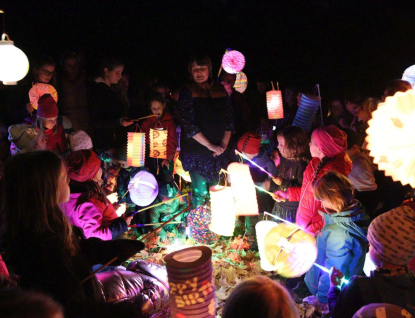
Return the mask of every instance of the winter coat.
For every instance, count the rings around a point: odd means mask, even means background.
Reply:
[[[326,224],[317,236],[317,242],[318,254],[316,262],[328,269],[335,267],[338,269],[348,278],[362,273],[368,246],[366,235],[370,220],[363,207],[360,202],[356,201],[353,205],[345,211],[339,213],[329,214],[322,213]],[[305,277],[305,282],[312,294],[316,295],[318,300],[322,303],[327,303],[327,296],[330,285],[330,281],[328,273],[322,272],[318,267],[312,267],[307,273]]]
[[[45,132],[47,146],[47,150],[49,150],[55,152],[59,154],[62,154],[68,151],[68,143],[65,134],[63,126],[61,124],[57,123],[57,128],[56,132],[53,132],[53,129],[46,129]]]
[[[86,238],[95,237],[105,240],[110,240],[116,238],[128,229],[127,225],[123,218],[117,216],[113,206],[110,202],[105,203],[98,199],[92,198],[75,208],[78,199],[81,193],[71,193],[69,201],[63,204],[62,205],[62,209],[71,224],[82,229]]]
[[[315,200],[312,190],[314,175],[320,162],[320,158],[313,158],[304,171],[302,187],[298,187],[288,188],[289,201],[299,201],[299,207],[297,211],[296,223],[311,233],[316,234],[321,230],[324,224],[323,219],[318,213],[319,210],[323,210],[320,201]],[[352,163],[346,153],[342,152],[334,157],[334,159],[326,164],[320,171],[318,175],[317,180],[328,171],[336,171],[346,176],[348,176],[352,168]]]

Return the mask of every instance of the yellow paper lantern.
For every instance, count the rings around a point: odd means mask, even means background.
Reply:
[[[262,269],[266,271],[274,271],[275,267],[275,266],[270,263],[265,255],[265,251],[264,242],[265,238],[269,231],[278,225],[278,223],[276,222],[264,220],[259,222],[255,225],[256,234],[258,249],[260,257],[260,264]]]
[[[279,119],[284,118],[283,110],[282,91],[278,90],[267,91],[266,95],[268,114],[268,118],[271,119]]]
[[[232,236],[234,231],[235,223],[235,209],[234,200],[231,187],[216,185],[210,187],[211,209],[211,221],[209,229],[213,232],[220,235],[227,236]]]
[[[127,156],[127,164],[130,166],[136,167],[140,167],[144,166],[145,160],[145,133],[136,133],[130,132],[128,133]]]
[[[235,200],[235,210],[236,216],[250,216],[259,214],[257,199],[256,194],[254,183],[250,174],[249,165],[235,162],[230,164],[227,169],[230,175],[231,181],[231,186],[232,190]]]
[[[150,128],[150,134],[149,132],[150,142],[150,157],[153,158],[163,159],[167,159],[167,138],[168,134],[167,130],[163,130],[153,129]]]
[[[369,126],[366,139],[370,153],[380,170],[384,170],[386,175],[392,177],[394,181],[399,181],[403,184],[410,184],[411,187],[415,187],[415,91],[411,90],[405,92],[399,92],[391,97],[387,97],[384,103],[379,104],[377,110],[372,113],[372,119],[368,121]]]
[[[0,42],[0,81],[2,81],[4,85],[16,85],[18,81],[22,79],[27,73],[29,69],[29,62],[27,57],[24,52],[15,46],[14,47],[14,42],[10,40],[7,34],[3,33],[2,38]]]

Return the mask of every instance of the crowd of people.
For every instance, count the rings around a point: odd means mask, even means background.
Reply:
[[[90,278],[94,265],[106,263],[116,257],[111,266],[119,265],[145,247],[141,241],[120,239],[131,223],[144,224],[162,222],[186,207],[187,203],[180,199],[133,216],[141,208],[174,198],[181,190],[175,181],[174,168],[178,162],[190,174],[192,192],[191,205],[195,208],[209,204],[209,186],[226,182],[220,172],[232,162],[248,163],[254,184],[274,194],[257,191],[259,216],[244,217],[241,221],[252,250],[257,250],[255,227],[265,211],[298,225],[316,238],[318,253],[316,263],[332,270],[330,275],[313,266],[305,275],[304,281],[310,293],[315,296],[317,313],[335,317],[372,317],[375,310],[392,313],[384,317],[415,316],[415,207],[412,189],[394,181],[377,168],[370,156],[365,139],[369,121],[380,102],[400,91],[412,89],[411,84],[400,79],[389,82],[381,98],[366,97],[355,91],[347,91],[343,95],[324,103],[321,116],[316,116],[309,132],[293,124],[302,96],[310,96],[314,93],[291,86],[283,88],[284,119],[268,120],[266,98],[269,81],[258,77],[257,85],[245,94],[235,90],[236,75],[223,71],[218,79],[213,78],[211,59],[205,55],[191,56],[187,65],[190,81],[181,85],[168,85],[155,79],[133,93],[129,86],[130,79],[123,62],[113,57],[103,58],[96,76],[92,80],[84,70],[85,62],[82,56],[74,53],[64,53],[58,70],[54,60],[46,56],[37,57],[32,64],[32,82],[12,88],[1,87],[0,102],[2,107],[0,169],[2,196],[0,244],[3,288],[0,297],[0,309],[22,314],[9,317],[28,317],[22,307],[37,308],[41,317],[73,317],[142,316],[131,304],[104,303],[96,278]],[[239,284],[226,303],[222,317],[296,317],[297,313],[288,289],[295,289],[302,280],[284,286],[265,277],[259,277]],[[145,165],[134,168],[127,158],[127,132],[141,132],[146,134]],[[165,157],[150,156],[150,133],[153,129],[167,131]],[[143,174],[143,183],[159,191],[143,192],[138,200],[128,194],[129,182],[139,173]],[[376,267],[369,277],[362,276],[367,252]],[[115,192],[117,200],[111,202],[107,197]],[[144,233],[152,227],[137,227]],[[168,230],[166,226],[158,235],[163,236]],[[350,281],[342,287],[344,276]],[[24,305],[18,300],[27,299]]]

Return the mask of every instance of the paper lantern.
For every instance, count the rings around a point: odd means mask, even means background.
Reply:
[[[246,74],[242,72],[238,72],[236,75],[236,80],[234,86],[235,90],[241,93],[243,93],[246,89],[248,85],[248,80]]]
[[[167,159],[167,142],[168,130],[150,129],[149,135],[150,139],[150,157],[153,158],[163,159]]]
[[[156,198],[158,194],[158,185],[157,181],[154,176],[150,173],[146,171],[139,171],[130,181],[128,185],[129,192],[131,200],[138,206],[147,206],[153,202]]]
[[[408,67],[404,72],[402,76],[402,80],[408,81],[411,85],[413,89],[414,88],[415,82],[415,65],[411,65],[413,66]]]
[[[391,97],[387,97],[384,103],[379,104],[377,110],[372,113],[372,119],[368,121],[369,128],[366,131],[368,135],[365,139],[368,143],[367,147],[370,151],[370,156],[374,157],[374,162],[378,165],[379,169],[385,171],[385,175],[392,177],[394,181],[399,181],[404,185],[409,183],[411,187],[415,187],[415,93],[412,89],[406,92],[399,92]]]
[[[234,200],[231,187],[216,185],[210,187],[211,209],[211,221],[209,229],[213,232],[220,235],[227,236],[232,236],[234,231],[235,223],[235,209]]]
[[[215,300],[215,288],[212,263],[211,261],[212,253],[211,249],[205,246],[193,247],[180,250],[169,254],[164,258],[166,265],[168,279],[169,283],[170,305],[170,312],[172,317],[215,318],[216,311]]]
[[[2,81],[4,85],[16,85],[18,81],[25,77],[29,69],[29,62],[27,56],[18,48],[14,46],[14,42],[8,38],[7,34],[3,33],[2,38],[0,42],[0,81]]]
[[[191,182],[191,180],[189,172],[184,170],[182,163],[179,159],[180,158],[176,158],[174,162],[174,169],[173,174],[176,174],[183,178],[186,182]]]
[[[127,164],[130,166],[136,167],[140,167],[144,166],[145,160],[145,133],[138,133],[128,132],[127,156]]]
[[[370,277],[370,272],[375,270],[376,269],[376,265],[373,262],[370,257],[370,252],[366,253],[365,262],[364,264],[363,271],[364,272],[366,276]]]
[[[56,90],[53,86],[49,84],[39,83],[35,83],[29,91],[29,95],[30,103],[34,109],[38,109],[38,102],[39,98],[45,94],[50,94],[57,103],[58,101],[58,95]]]
[[[209,226],[211,223],[211,211],[209,207],[205,206],[200,206],[191,210],[187,217],[187,224],[190,229],[190,236],[197,242],[201,244],[210,245],[216,242],[217,238],[216,234],[209,230]]]
[[[317,258],[317,250],[315,238],[310,234],[300,229],[294,224],[280,223],[269,231],[266,235],[264,241],[264,248],[265,256],[270,264],[274,266],[274,270],[280,275],[284,277],[296,277],[300,276],[309,270]]]
[[[261,268],[266,271],[273,271],[275,267],[275,266],[270,263],[265,255],[264,240],[269,231],[278,225],[278,223],[276,222],[270,221],[264,220],[266,221],[261,221],[256,224],[255,226],[257,242],[260,259]]]
[[[309,97],[303,94],[302,93],[301,99],[295,118],[293,122],[293,126],[297,126],[308,132],[310,131],[315,116],[320,104],[318,97]]]
[[[255,188],[250,172],[249,165],[235,162],[230,164],[227,169],[230,174],[231,184],[232,191],[235,199],[235,210],[236,216],[247,216],[258,215],[259,213],[257,200]]]
[[[236,74],[240,72],[241,72],[245,65],[245,58],[243,54],[238,51],[234,50],[229,50],[231,51],[226,52],[223,57],[222,60],[222,66],[225,71],[230,74]]]
[[[279,90],[274,90],[266,92],[266,97],[268,113],[268,118],[271,119],[279,119],[284,118],[283,109],[282,92]]]

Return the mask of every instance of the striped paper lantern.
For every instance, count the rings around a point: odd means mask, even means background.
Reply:
[[[273,91],[268,91],[266,94],[267,107],[268,111],[268,118],[271,119],[279,119],[284,118],[283,108],[282,93],[280,90],[271,90]]]
[[[243,72],[239,72],[236,74],[236,78],[234,86],[235,90],[241,93],[243,93],[246,89],[248,85],[248,80],[246,74]]]
[[[219,235],[226,236],[232,236],[234,231],[235,225],[235,209],[234,200],[231,187],[227,187],[219,185],[215,185],[210,187],[211,209],[211,222],[209,228],[211,231]]]
[[[140,167],[144,166],[145,160],[145,133],[139,133],[129,132],[128,134],[127,153],[127,165],[135,167]]]
[[[165,159],[167,159],[167,142],[168,130],[150,129],[149,135],[150,139],[150,152],[149,156],[152,158]]]
[[[302,93],[301,100],[292,126],[297,126],[303,129],[304,131],[309,132],[311,128],[314,119],[319,107],[320,103],[318,98],[311,98],[303,94]]]

